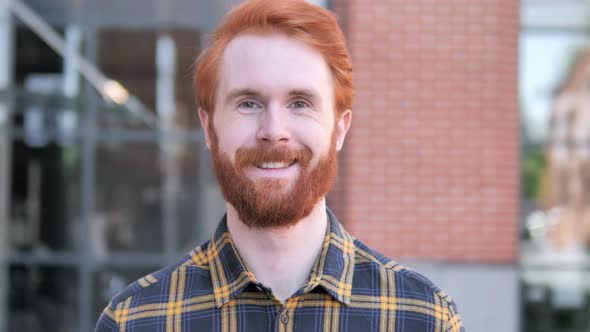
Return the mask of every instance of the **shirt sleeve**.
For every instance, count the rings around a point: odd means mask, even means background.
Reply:
[[[464,326],[459,314],[458,314],[455,303],[450,301],[449,306],[449,313],[448,318],[446,321],[446,328],[443,330],[446,332],[465,332]]]
[[[119,325],[115,320],[114,313],[111,307],[110,303],[103,311],[96,325],[95,332],[112,332],[119,331]]]

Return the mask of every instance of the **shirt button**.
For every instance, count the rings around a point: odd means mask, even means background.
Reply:
[[[288,325],[289,319],[289,318],[287,314],[282,314],[280,317],[281,322],[286,325],[287,323]]]

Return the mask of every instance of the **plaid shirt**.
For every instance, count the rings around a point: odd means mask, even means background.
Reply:
[[[332,213],[328,210],[329,226],[320,256],[316,260],[307,284],[284,303],[280,303],[265,286],[257,282],[254,275],[245,267],[234,246],[224,218],[210,241],[197,248],[175,264],[138,280],[114,298],[101,315],[96,328],[97,332],[133,331],[341,331],[465,331],[452,300],[427,279],[372,250],[346,232]]]

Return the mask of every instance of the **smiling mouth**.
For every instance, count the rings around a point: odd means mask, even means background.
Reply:
[[[280,169],[287,168],[298,162],[295,160],[291,162],[264,162],[255,166],[258,168],[261,169]]]

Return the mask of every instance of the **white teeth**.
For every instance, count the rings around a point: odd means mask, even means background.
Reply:
[[[259,167],[265,169],[269,169],[284,168],[289,166],[289,164],[285,162],[266,162],[261,164],[260,163]]]

